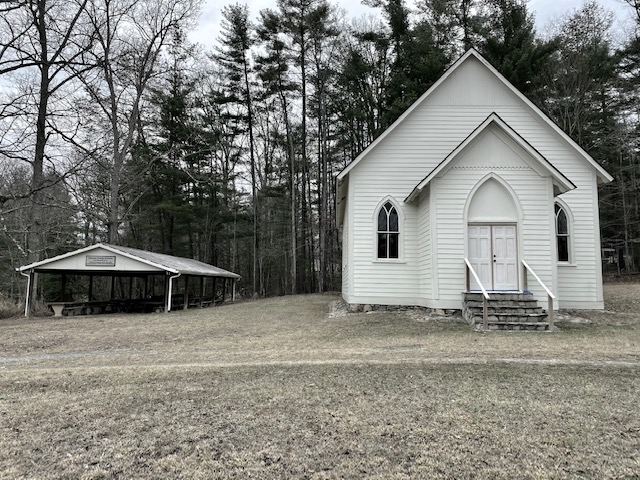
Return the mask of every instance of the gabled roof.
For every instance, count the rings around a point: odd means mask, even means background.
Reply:
[[[555,132],[571,147],[596,170],[598,178],[604,182],[610,182],[614,178],[601,166],[552,120],[515,87],[486,60],[475,49],[471,48],[463,55],[416,101],[386,130],[378,137],[362,152],[338,174],[337,179],[340,183],[354,167],[372,150],[393,131],[434,91],[457,69],[472,56],[479,61],[490,71],[511,91],[524,103],[545,123]]]
[[[493,112],[464,140],[450,153],[416,186],[405,200],[405,202],[411,202],[429,183],[429,182],[449,166],[459,154],[460,154],[477,138],[486,130],[491,126],[496,126],[507,135],[520,147],[539,163],[539,165],[552,176],[554,183],[558,188],[558,193],[562,193],[577,188],[573,183],[556,168],[539,152],[532,146],[503,120],[500,116]]]
[[[239,279],[240,275],[225,270],[196,260],[162,254],[126,247],[98,243],[68,253],[20,267],[16,270],[21,272],[32,270],[46,270],[46,266],[62,260],[67,259],[100,249],[122,256],[149,267],[169,273],[201,276],[220,277]],[[122,271],[115,266],[103,270],[111,272]],[[92,268],[85,271],[99,271],[99,269]]]

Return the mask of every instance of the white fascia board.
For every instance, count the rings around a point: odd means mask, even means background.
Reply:
[[[174,274],[179,273],[177,270],[152,262],[119,250],[117,248],[110,245],[98,243],[93,245],[76,250],[54,257],[27,265],[16,269],[17,271],[22,272],[40,267],[41,266],[84,253],[100,248],[111,252],[145,264]]]
[[[477,127],[442,161],[416,186],[405,200],[408,203],[415,199],[426,186],[438,175],[449,166],[454,159],[462,152],[483,132],[493,123],[497,126],[542,166],[553,178],[556,183],[563,189],[563,193],[570,190],[577,188],[573,183],[556,168],[539,152],[505,122],[494,111]]]
[[[471,48],[463,55],[417,100],[389,127],[337,175],[337,180],[341,181],[354,167],[407,117],[465,61],[472,55],[477,59],[487,68],[539,117],[549,126],[583,158],[596,170],[599,179],[606,183],[613,181],[613,177],[553,121],[522,93],[516,88],[486,60],[478,53],[475,49]]]
[[[60,260],[98,248],[103,247],[102,244],[96,244],[76,250],[47,259],[40,261],[24,266],[16,268],[16,271],[22,272],[28,270],[50,263]]]
[[[336,182],[336,202],[337,224],[340,227],[343,223],[344,217],[347,199],[348,185],[348,177],[342,181]]]
[[[536,114],[548,125],[583,158],[596,170],[598,177],[605,183],[613,181],[613,177],[579,145],[565,132],[530,100],[516,88],[496,69],[483,57],[476,50],[472,49],[467,53],[472,52],[475,57],[484,65]]]
[[[394,130],[435,90],[455,71],[457,67],[461,64],[471,55],[477,54],[474,49],[470,49],[455,62],[431,87],[408,108],[400,117],[379,136],[362,152],[338,174],[337,178],[339,182],[372,150]]]

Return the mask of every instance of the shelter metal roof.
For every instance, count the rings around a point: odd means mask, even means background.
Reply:
[[[151,252],[133,248],[99,243],[94,245],[76,250],[68,253],[20,267],[16,270],[22,272],[30,270],[39,271],[55,271],[55,263],[81,256],[94,250],[107,251],[121,256],[145,266],[150,270],[165,271],[169,273],[178,274],[239,279],[240,275],[209,264],[192,259]],[[72,269],[79,272],[120,272],[131,271],[131,267],[125,269],[119,265],[123,262],[114,262],[114,265],[106,267],[86,267],[88,262],[77,262],[78,266]]]

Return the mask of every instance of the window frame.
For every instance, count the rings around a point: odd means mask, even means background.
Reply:
[[[388,196],[381,200],[375,209],[373,219],[373,232],[372,259],[374,263],[404,263],[403,232],[404,217],[403,212],[396,201]],[[397,234],[397,244],[398,254],[397,258],[391,257],[378,257],[378,251],[379,247],[378,243],[380,234]],[[378,222],[380,213],[384,211],[387,204],[391,206],[389,212],[395,210],[397,217],[397,231],[390,230],[390,220],[389,213],[387,213],[387,230],[380,230]],[[389,243],[387,239],[387,245],[386,250],[388,256],[389,250]]]
[[[556,260],[559,265],[565,265],[563,266],[573,265],[574,258],[573,237],[572,233],[573,227],[573,218],[570,210],[567,205],[563,202],[556,200],[554,203],[554,226],[555,242]],[[560,239],[562,238],[566,239],[567,259],[562,261],[560,258]],[[564,214],[566,222],[566,233],[559,233],[558,225],[560,212]]]

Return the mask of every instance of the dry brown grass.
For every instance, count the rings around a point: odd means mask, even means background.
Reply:
[[[638,285],[606,286],[608,313],[580,314],[586,323],[562,323],[556,334],[502,332],[474,333],[465,324],[393,313],[355,314],[330,319],[327,313],[330,296],[285,297],[167,315],[100,316],[0,321],[0,478],[548,478],[637,478],[640,473],[640,416],[637,405],[640,388],[640,315],[633,306],[640,292]]]

